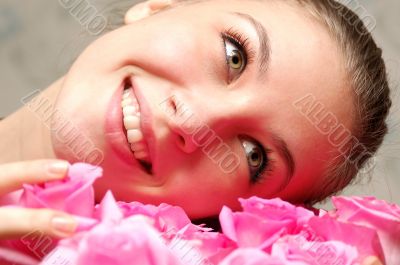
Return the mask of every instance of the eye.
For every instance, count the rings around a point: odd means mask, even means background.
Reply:
[[[250,182],[254,184],[259,182],[263,179],[265,171],[269,169],[270,163],[268,156],[269,151],[264,148],[261,144],[254,140],[250,139],[246,137],[241,137],[242,145],[244,149],[247,161],[249,170]]]
[[[224,44],[226,56],[226,60],[228,68],[228,81],[231,82],[238,78],[243,71],[245,70],[247,63],[247,56],[243,46],[240,42],[232,37],[225,35],[224,36]]]
[[[243,54],[237,49],[235,49],[235,46],[228,42],[226,44],[227,61],[229,66],[234,69],[237,70],[242,71],[245,65],[245,62]]]

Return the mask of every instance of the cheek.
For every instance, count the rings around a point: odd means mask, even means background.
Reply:
[[[100,76],[93,78],[82,76],[78,68],[74,68],[66,77],[62,86],[55,105],[55,111],[49,124],[51,128],[52,140],[54,150],[59,158],[66,159],[72,162],[76,161],[95,162],[87,158],[91,152],[96,152],[106,154],[103,128],[108,108],[113,95],[119,86],[123,74],[119,74],[110,75],[106,77]],[[100,161],[95,161],[96,165]]]
[[[164,187],[167,196],[174,198],[177,202],[184,201],[192,202],[197,204],[210,203],[213,201],[220,203],[232,203],[232,201],[236,202],[238,197],[242,196],[246,193],[248,185],[243,176],[240,176],[240,173],[235,172],[228,174],[225,173],[207,157],[204,157],[191,165],[191,167],[179,167],[168,177],[168,181]]]
[[[162,196],[162,201],[169,201],[173,204],[178,205],[185,209],[191,216],[199,217],[210,216],[218,213],[224,205],[235,208],[238,206],[238,197],[244,197],[239,185],[231,186],[230,187],[222,184],[215,180],[219,177],[214,175],[216,172],[207,171],[205,170],[201,173],[194,173],[190,172],[182,177],[191,178],[186,181],[180,181],[173,187],[165,187],[167,195]],[[201,179],[201,181],[191,180],[194,178]]]
[[[133,64],[154,75],[179,83],[186,83],[187,80],[195,81],[194,73],[198,73],[201,69],[202,61],[204,56],[201,52],[206,46],[202,49],[199,39],[200,29],[196,30],[192,25],[184,25],[177,22],[165,25],[162,28],[158,22],[153,28],[140,37],[139,44],[135,38],[131,38],[132,46],[135,47],[132,51],[127,51],[127,58],[131,64]],[[138,25],[134,25],[130,28],[133,32],[137,29]]]
[[[220,42],[214,45],[218,35],[217,31],[212,27],[210,27],[210,22],[201,18],[194,20],[185,16],[177,15],[175,19],[172,14],[167,13],[163,14],[162,13],[119,29],[107,41],[110,43],[102,45],[102,53],[107,47],[115,47],[112,54],[105,56],[116,62],[115,67],[120,67],[124,65],[135,65],[152,74],[181,84],[200,81],[202,77],[196,73],[204,72],[204,66],[210,63],[210,47],[214,47],[218,45],[222,46]]]

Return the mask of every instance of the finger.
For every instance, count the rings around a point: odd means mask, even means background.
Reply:
[[[135,5],[129,9],[125,15],[125,24],[129,24],[145,18],[160,11],[169,7],[171,7],[179,2],[183,1],[181,0],[147,0],[149,1],[142,2]]]
[[[64,213],[50,210],[48,209],[31,209],[11,207],[2,207],[0,210],[0,239],[25,238],[33,238],[39,235],[59,238],[71,236],[75,231],[77,227],[77,221],[72,217]]]
[[[367,257],[366,260],[365,258],[362,264],[363,265],[383,265],[381,261],[376,257],[374,256],[369,256],[371,257]]]
[[[174,0],[149,0],[148,2],[147,0],[148,6],[151,11],[155,11],[160,10],[162,9],[170,6],[176,2],[178,1]]]
[[[126,12],[124,20],[127,25],[142,19],[149,16],[151,12],[151,11],[148,6],[147,2],[143,2],[137,4],[132,7]]]
[[[33,184],[42,183],[48,181],[63,179],[65,177],[68,170],[69,164],[68,162],[61,160],[35,160],[31,161],[27,161],[4,164],[0,165],[0,196],[10,192],[21,188],[23,183]]]

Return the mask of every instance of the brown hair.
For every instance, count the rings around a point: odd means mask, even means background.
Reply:
[[[322,185],[305,199],[303,203],[312,204],[318,202],[340,191],[354,180],[360,169],[370,170],[369,166],[373,164],[374,155],[383,142],[384,137],[388,131],[386,120],[391,106],[390,91],[388,83],[386,69],[381,50],[374,41],[367,27],[375,26],[373,18],[369,16],[363,17],[364,21],[351,10],[339,2],[332,0],[290,0],[289,3],[294,3],[304,8],[311,17],[323,25],[337,43],[343,55],[350,91],[353,96],[356,112],[353,128],[349,128],[353,136],[339,148],[344,149],[343,154],[327,164]],[[123,18],[126,11],[135,2],[130,0],[126,1],[120,1],[118,7],[111,10],[111,21],[109,29],[113,29],[123,24]],[[183,3],[203,2],[208,0],[179,0]]]
[[[306,9],[311,16],[325,26],[338,45],[343,55],[349,85],[354,101],[356,110],[354,123],[351,132],[353,137],[348,139],[341,148],[345,148],[343,154],[327,165],[325,176],[322,186],[307,199],[307,203],[314,203],[338,192],[354,180],[359,171],[367,172],[373,164],[374,155],[383,142],[384,137],[388,131],[386,121],[392,102],[390,98],[390,92],[385,64],[382,55],[382,51],[375,42],[366,26],[375,26],[373,18],[369,16],[361,18],[344,5],[333,0],[292,0]]]

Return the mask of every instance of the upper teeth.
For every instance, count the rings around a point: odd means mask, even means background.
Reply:
[[[149,155],[148,148],[143,138],[143,134],[141,130],[140,123],[140,112],[139,105],[135,96],[129,87],[129,89],[124,90],[121,106],[122,105],[124,126],[127,131],[127,139],[131,146],[131,150],[136,158],[143,161],[148,162],[150,161]]]

